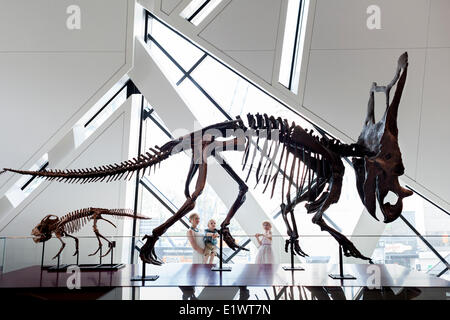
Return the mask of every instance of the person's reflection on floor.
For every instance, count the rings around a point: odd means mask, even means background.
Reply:
[[[182,292],[182,300],[198,300],[198,299],[195,295],[195,287],[191,286],[181,286],[179,287]]]
[[[250,292],[248,288],[247,290],[247,286],[240,286],[239,289],[239,300],[248,300],[250,296]]]

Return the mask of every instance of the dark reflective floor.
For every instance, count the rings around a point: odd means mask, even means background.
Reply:
[[[172,287],[144,288],[134,289],[140,291],[135,297],[141,300],[166,299],[177,300],[450,300],[450,288],[403,287],[384,287],[378,288],[356,287],[326,287],[292,286],[252,287],[191,287],[185,286],[177,288]]]

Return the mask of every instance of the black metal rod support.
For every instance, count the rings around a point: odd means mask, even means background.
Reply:
[[[294,265],[294,253],[293,242],[292,240],[290,244],[290,249],[291,263],[291,267],[293,270],[295,266]]]
[[[213,271],[221,271],[219,272],[226,271],[231,271],[231,267],[226,266],[225,268],[223,265],[223,234],[222,230],[220,230],[219,235],[220,235],[219,240],[219,267],[215,266],[210,270]]]
[[[340,275],[342,276],[344,275],[343,270],[343,256],[342,247],[343,246],[339,245],[339,267]]]
[[[220,233],[220,245],[219,252],[220,256],[219,259],[220,268],[222,269],[223,265],[223,236],[221,231]]]
[[[45,240],[42,244],[42,248],[41,263],[41,268],[43,268],[44,264],[45,247]]]

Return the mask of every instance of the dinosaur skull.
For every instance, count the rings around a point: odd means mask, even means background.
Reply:
[[[386,86],[377,86],[375,82],[371,89],[367,116],[364,126],[357,143],[367,150],[369,155],[362,158],[354,158],[353,161],[357,179],[356,179],[358,191],[361,199],[370,214],[376,219],[376,198],[384,217],[384,222],[388,223],[397,219],[402,212],[403,204],[403,198],[412,195],[412,191],[402,187],[398,181],[398,177],[404,174],[404,167],[398,141],[397,115],[399,103],[406,79],[407,71],[408,57],[406,52],[399,59],[396,75],[390,84]],[[383,117],[379,122],[375,123],[374,118],[374,92],[384,92],[386,95],[386,110]],[[393,192],[397,197],[395,205],[384,201],[389,192]],[[389,105],[389,94],[391,87],[398,81],[394,98]]]
[[[56,216],[52,215],[48,215],[42,219],[40,223],[33,228],[31,234],[33,236],[33,240],[35,243],[44,242],[48,240],[52,237],[52,226],[56,223],[57,223],[59,218]]]

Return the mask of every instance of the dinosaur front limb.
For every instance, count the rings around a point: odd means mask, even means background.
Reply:
[[[61,235],[60,234],[56,234],[57,239],[61,242],[61,246],[58,252],[52,259],[54,259],[58,257],[59,257],[66,245],[64,241],[61,239]]]
[[[79,252],[79,240],[78,238],[73,236],[66,233],[64,235],[67,237],[73,238],[75,242],[75,249],[76,249],[73,255],[74,256],[78,254]]]
[[[326,224],[322,217],[320,211],[315,216],[316,220],[313,217],[313,222],[320,226],[321,230],[330,233],[342,247],[343,252],[345,256],[359,258],[371,262],[372,260],[361,253],[350,240],[336,230]],[[316,218],[316,217],[320,212],[320,218]]]

